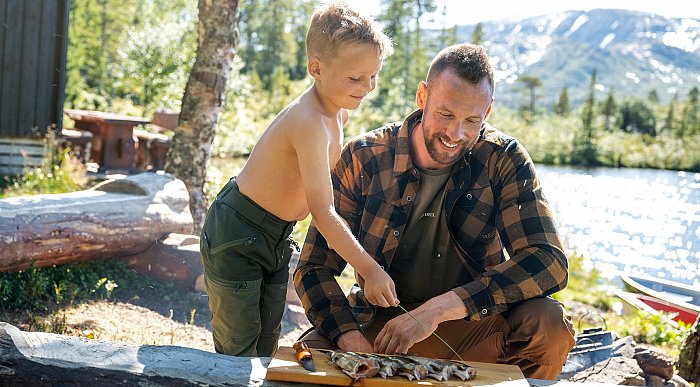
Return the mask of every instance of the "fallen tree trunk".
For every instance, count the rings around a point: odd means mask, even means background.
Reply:
[[[134,254],[144,251],[165,235],[171,233],[191,234],[193,221],[189,208],[189,196],[184,184],[168,173],[143,173],[122,179],[106,181],[89,190],[63,194],[27,196],[0,200],[0,272],[21,270],[33,265],[39,267],[85,260]]]
[[[104,342],[57,334],[23,332],[9,324],[0,322],[0,385],[31,386],[73,385],[78,386],[129,386],[136,385],[165,386],[189,386],[214,385],[239,386],[260,385],[264,380],[270,358],[235,357],[188,348],[173,346],[130,345],[122,343]],[[265,381],[263,385],[272,386],[286,386],[290,384]]]

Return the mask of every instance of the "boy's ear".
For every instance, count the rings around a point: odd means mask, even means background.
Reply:
[[[307,68],[310,75],[315,78],[319,77],[321,72],[321,65],[319,57],[315,56],[312,56],[309,60],[307,64]]]
[[[416,94],[416,103],[419,109],[424,109],[427,99],[427,85],[425,81],[421,81],[418,86],[418,88]]]

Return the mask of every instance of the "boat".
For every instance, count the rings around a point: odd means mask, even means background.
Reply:
[[[687,324],[692,324],[700,314],[700,289],[674,281],[646,276],[627,274],[621,274],[620,277],[629,292],[618,292],[618,296],[626,303],[647,312],[661,312],[673,314],[673,321],[682,321]]]

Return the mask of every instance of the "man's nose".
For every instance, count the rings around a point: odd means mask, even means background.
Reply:
[[[446,134],[452,142],[458,142],[463,140],[467,138],[467,129],[463,123],[459,122],[449,126],[446,131]]]

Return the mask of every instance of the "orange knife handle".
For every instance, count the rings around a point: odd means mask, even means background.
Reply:
[[[303,359],[311,359],[312,355],[306,343],[304,342],[298,341],[293,344],[293,348],[294,348],[296,353],[296,357],[299,362]]]

